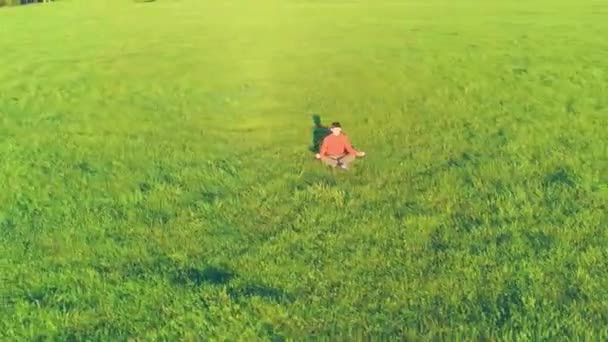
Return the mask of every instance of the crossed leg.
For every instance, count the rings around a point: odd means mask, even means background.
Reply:
[[[325,164],[329,166],[334,167],[340,166],[344,168],[347,168],[349,164],[353,162],[356,158],[357,157],[353,154],[344,154],[342,155],[326,156],[322,158],[322,160]]]

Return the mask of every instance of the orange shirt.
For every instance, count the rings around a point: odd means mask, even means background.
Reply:
[[[321,146],[320,153],[321,156],[334,155],[342,155],[346,153],[351,154],[356,154],[357,152],[351,145],[347,136],[343,134],[337,135],[338,136],[331,134],[325,137]]]

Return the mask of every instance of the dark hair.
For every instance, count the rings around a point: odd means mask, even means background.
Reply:
[[[332,122],[331,127],[332,128],[341,128],[341,124],[338,122]]]

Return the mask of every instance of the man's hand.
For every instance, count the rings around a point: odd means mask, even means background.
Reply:
[[[321,159],[321,156],[318,152],[315,156],[316,159]]]
[[[357,157],[363,157],[367,154],[366,153],[361,151],[357,153]]]

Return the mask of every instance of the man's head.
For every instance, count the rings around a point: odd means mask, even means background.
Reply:
[[[330,127],[330,129],[333,135],[340,135],[342,130],[341,125],[339,122],[333,122]]]

